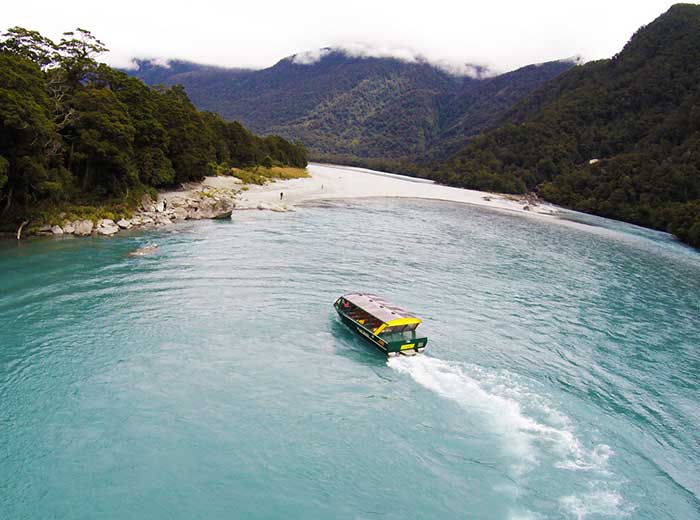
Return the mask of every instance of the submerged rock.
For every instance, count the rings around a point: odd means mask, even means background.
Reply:
[[[143,256],[154,253],[158,250],[158,246],[156,245],[147,245],[129,253],[129,256]]]
[[[263,202],[259,202],[257,206],[257,210],[267,210],[275,212],[285,212],[294,211],[286,205],[279,205]]]

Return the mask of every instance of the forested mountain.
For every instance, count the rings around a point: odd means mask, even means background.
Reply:
[[[465,136],[474,135],[496,122],[505,111],[544,82],[573,66],[573,62],[561,61],[528,67],[495,77],[456,76],[424,61],[410,62],[392,58],[357,57],[340,50],[322,49],[318,60],[310,63],[300,55],[287,57],[268,69],[256,71],[210,67],[172,60],[167,67],[144,61],[137,61],[138,70],[126,71],[151,84],[182,84],[197,107],[221,114],[226,119],[239,120],[256,132],[277,134],[303,143],[316,157],[333,155],[351,157],[401,159],[426,155],[445,158]],[[477,75],[484,69],[475,68]]]
[[[35,32],[13,27],[0,38],[0,227],[10,227],[45,207],[57,207],[67,203],[88,205],[110,200],[126,201],[151,188],[163,187],[198,179],[222,166],[243,167],[260,164],[306,166],[306,150],[275,135],[260,139],[236,122],[227,122],[217,115],[196,110],[181,86],[153,89],[136,79],[94,60],[106,47],[84,29],[68,34],[57,44]]]
[[[576,67],[547,83],[511,110],[501,125],[472,140],[442,166],[435,178],[450,184],[479,189],[512,192],[538,191],[548,200],[583,211],[669,231],[690,244],[700,248],[700,5],[678,4],[634,35],[621,52],[612,58]]]

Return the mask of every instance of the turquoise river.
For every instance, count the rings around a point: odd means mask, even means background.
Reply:
[[[508,519],[700,519],[700,255],[659,232],[572,213],[565,219],[529,217],[453,203],[407,199],[359,199],[308,204],[293,213],[237,212],[231,221],[186,222],[168,231],[134,232],[111,238],[45,239],[0,242],[0,519]],[[353,291],[375,291],[421,315],[430,343],[425,355],[388,360],[341,325],[331,305],[338,295]],[[149,243],[160,246],[152,256],[132,257],[129,253]]]

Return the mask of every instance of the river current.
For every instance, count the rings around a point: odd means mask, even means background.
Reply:
[[[135,519],[251,518],[430,519],[700,519],[700,255],[663,234],[572,212],[567,220],[527,217],[454,203],[393,199],[360,199],[309,204],[292,213],[237,212],[231,221],[186,222],[168,231],[135,232],[112,238],[29,240],[0,246],[0,519]],[[340,294],[357,291],[373,291],[419,314],[431,343],[423,356],[388,359],[341,325],[331,305]],[[132,257],[129,253],[151,243],[159,246],[152,256]]]

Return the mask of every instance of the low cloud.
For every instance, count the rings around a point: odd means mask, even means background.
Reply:
[[[131,58],[125,66],[119,67],[128,70],[139,70],[142,63],[147,63],[152,66],[155,66],[165,68],[170,68],[170,64],[171,60],[164,58]],[[118,64],[114,66],[119,66]]]
[[[321,48],[316,50],[311,51],[307,51],[300,53],[291,56],[291,61],[296,64],[303,65],[310,65],[318,62],[327,55],[332,52],[332,48]]]
[[[295,54],[288,58],[293,63],[301,65],[309,65],[317,63],[330,54],[334,52],[345,54],[346,56],[358,58],[391,58],[410,63],[425,63],[436,67],[451,75],[458,76],[466,76],[474,78],[482,78],[495,75],[495,72],[491,71],[488,66],[468,63],[460,64],[451,63],[444,60],[431,60],[413,49],[384,46],[374,46],[359,42],[327,47]]]

